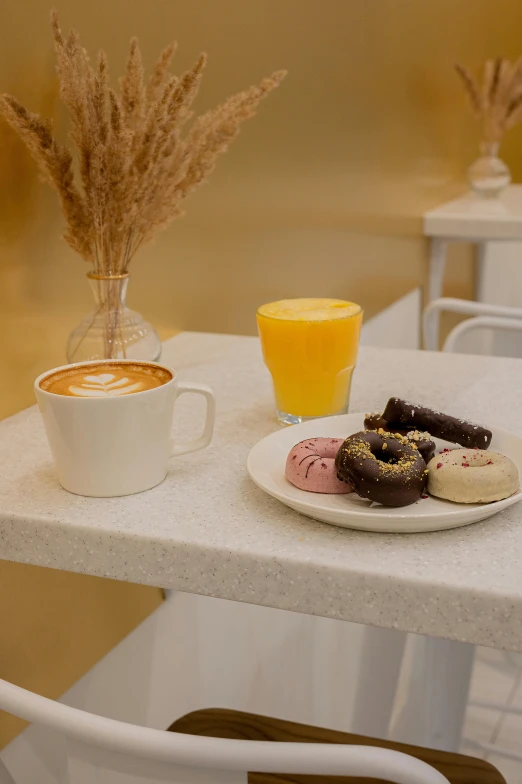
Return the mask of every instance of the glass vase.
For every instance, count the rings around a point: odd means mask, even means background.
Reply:
[[[468,168],[468,180],[470,185],[474,192],[482,197],[489,198],[495,198],[511,183],[511,174],[509,169],[505,163],[498,157],[499,143],[482,143],[480,146],[480,157]]]
[[[72,332],[67,343],[67,359],[69,363],[100,359],[129,359],[157,361],[161,354],[161,341],[155,329],[138,313],[129,309],[126,305],[126,300],[129,278],[129,274],[104,276],[89,272],[88,276],[95,299],[95,307]]]

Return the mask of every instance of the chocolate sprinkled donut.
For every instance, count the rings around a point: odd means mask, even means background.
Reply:
[[[458,444],[464,447],[487,449],[491,443],[492,437],[491,431],[479,425],[447,415],[442,413],[392,396],[389,400],[383,413],[383,417],[389,422],[399,423],[403,426],[419,428],[427,431],[434,437]]]
[[[430,460],[432,459],[435,454],[436,448],[436,443],[430,439],[430,433],[416,430],[409,430],[405,436],[409,442],[417,446],[419,452],[427,465]]]
[[[370,413],[365,415],[364,426],[366,430],[377,430],[382,429],[388,432],[398,433],[405,436],[414,427],[410,428],[400,423],[392,423],[385,419],[384,418],[382,413]]]
[[[372,413],[365,416],[364,424],[365,430],[382,430],[386,432],[395,433],[405,436],[410,441],[414,443],[417,447],[426,464],[433,458],[436,449],[436,445],[431,439],[430,433],[419,431],[413,427],[407,427],[399,423],[388,422],[381,413]]]
[[[368,431],[357,433],[346,439],[337,453],[336,464],[339,479],[352,483],[358,496],[387,506],[398,507],[412,504],[420,498],[427,481],[427,472],[426,465],[417,448],[401,435]]]

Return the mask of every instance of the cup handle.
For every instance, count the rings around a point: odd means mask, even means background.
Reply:
[[[211,389],[207,386],[193,383],[179,382],[175,394],[174,403],[183,393],[192,393],[202,395],[206,400],[206,415],[204,427],[202,435],[189,441],[179,444],[172,444],[171,457],[185,454],[199,450],[205,447],[210,443],[213,434],[215,419],[215,398]]]

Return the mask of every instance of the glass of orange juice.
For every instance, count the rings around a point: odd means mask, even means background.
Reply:
[[[356,364],[363,311],[356,303],[336,299],[309,298],[281,300],[261,306],[257,312],[257,321],[265,362],[272,376],[280,424],[296,424],[311,418],[346,413],[348,408],[352,375]]]

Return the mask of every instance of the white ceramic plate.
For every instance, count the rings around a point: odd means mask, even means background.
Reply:
[[[390,508],[362,499],[354,493],[343,495],[309,493],[297,488],[285,479],[285,464],[288,453],[295,444],[308,438],[321,437],[346,437],[363,429],[364,414],[350,414],[323,418],[279,430],[260,441],[252,449],[247,460],[247,469],[254,482],[267,493],[300,513],[320,521],[344,527],[377,532],[395,533],[436,531],[464,526],[490,517],[522,499],[522,491],[508,498],[488,504],[459,504],[432,497],[420,500],[412,505],[400,508]],[[490,449],[505,454],[515,462],[522,478],[522,439],[502,430],[495,430]],[[434,438],[438,450],[446,447],[455,448],[457,446]]]

